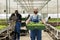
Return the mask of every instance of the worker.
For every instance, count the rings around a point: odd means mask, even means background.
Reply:
[[[40,21],[41,21],[45,24],[46,24],[45,21],[46,20],[43,20],[42,16],[38,15],[38,9],[39,8],[35,7],[34,7],[33,11],[34,9],[34,14],[30,16],[28,20],[26,22],[27,25],[30,21],[38,23]],[[37,37],[37,40],[41,40],[42,36],[40,35],[42,35],[42,31],[38,29],[32,29],[34,30],[30,30],[30,36],[31,40],[35,40]]]
[[[18,38],[18,40],[20,40],[20,33],[21,21],[22,17],[21,14],[18,13],[18,10],[15,10],[15,14],[17,17],[15,28],[15,33],[14,40],[16,40],[16,38]],[[17,37],[16,37],[16,36],[17,36]]]
[[[15,29],[14,29],[14,40],[16,40],[16,38],[19,40],[20,40],[20,27],[21,27],[21,18],[22,18],[21,14],[18,13],[18,10],[15,10],[15,13],[14,13],[11,15],[11,18],[12,16],[16,16],[13,18],[13,21],[15,19],[16,21]],[[16,19],[15,18],[16,18]]]

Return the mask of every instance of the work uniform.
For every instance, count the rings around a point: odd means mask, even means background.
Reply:
[[[21,21],[21,15],[20,14],[16,14],[17,18],[15,28],[15,34],[14,38],[15,36],[14,40],[16,40],[16,38],[19,40],[20,40],[20,33]]]
[[[42,31],[37,29],[33,29],[35,30],[29,30],[31,31],[30,34],[31,40],[35,40],[37,37],[37,40],[41,40]],[[30,16],[30,21],[38,23],[40,21],[41,21],[42,18],[43,17],[37,14],[38,15],[33,14],[35,15]]]
[[[13,15],[11,17],[15,16],[16,20],[15,19],[16,23],[14,31],[14,40],[16,40],[16,38],[19,40],[20,40],[20,33],[21,21],[21,15],[19,14],[11,14]],[[17,18],[16,19],[16,17],[17,17]],[[11,18],[10,17],[10,19],[11,19]]]

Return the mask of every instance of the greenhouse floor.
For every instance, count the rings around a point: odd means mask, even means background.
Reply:
[[[49,35],[47,32],[42,31],[42,40],[53,40]],[[30,40],[29,35],[25,35],[27,36],[21,36],[20,40]]]

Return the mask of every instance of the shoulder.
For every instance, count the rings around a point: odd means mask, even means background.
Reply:
[[[42,17],[42,14],[39,14],[37,15]]]
[[[14,12],[13,14],[12,12],[11,16],[15,16]]]
[[[34,14],[30,14],[30,17],[34,16],[32,15]]]

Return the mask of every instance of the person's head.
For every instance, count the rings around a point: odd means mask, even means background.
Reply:
[[[38,8],[36,7],[35,6],[33,10],[35,15],[36,14],[38,13]]]
[[[18,14],[18,10],[15,10],[15,13]]]

